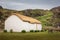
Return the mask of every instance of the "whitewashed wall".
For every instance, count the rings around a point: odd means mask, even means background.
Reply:
[[[20,19],[18,19],[20,18],[14,15],[13,15],[8,18],[7,19],[5,22],[5,29],[9,32],[12,28],[14,32],[21,32],[22,30],[26,30],[28,32],[31,30],[36,30],[36,24],[32,24],[27,22],[25,22]],[[42,28],[41,24],[37,24],[38,31],[39,30],[43,29]]]

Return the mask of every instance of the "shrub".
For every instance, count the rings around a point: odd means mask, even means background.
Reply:
[[[34,32],[34,30],[30,30],[30,32]]]
[[[35,30],[35,32],[39,32],[39,30]]]
[[[14,31],[11,29],[10,32],[11,33]]]
[[[7,31],[8,30],[4,30],[5,34]]]
[[[24,30],[20,31],[23,33],[26,33],[26,31]]]
[[[41,30],[41,32],[44,32],[44,30]]]

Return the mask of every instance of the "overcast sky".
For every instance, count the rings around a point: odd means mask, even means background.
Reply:
[[[18,10],[31,9],[50,9],[54,7],[60,6],[60,0],[0,0],[0,5],[4,7],[5,8],[9,9]]]

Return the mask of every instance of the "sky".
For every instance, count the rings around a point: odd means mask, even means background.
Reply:
[[[32,9],[46,9],[44,10],[48,9],[48,10],[54,7],[60,6],[60,0],[0,0],[0,6],[2,6],[4,8],[15,10],[19,10]]]

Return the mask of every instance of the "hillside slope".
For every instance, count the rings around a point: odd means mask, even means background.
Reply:
[[[50,10],[53,12],[52,22],[54,27],[60,27],[60,6],[56,7],[55,7]]]
[[[41,20],[42,25],[45,26],[51,26],[51,23],[49,22],[52,15],[52,12],[48,10],[38,9],[28,9],[20,11],[13,10],[2,8],[0,8],[0,28],[2,28],[3,30],[4,26],[4,22],[8,17],[14,13],[18,13],[26,16],[32,17],[39,20],[40,22]]]

